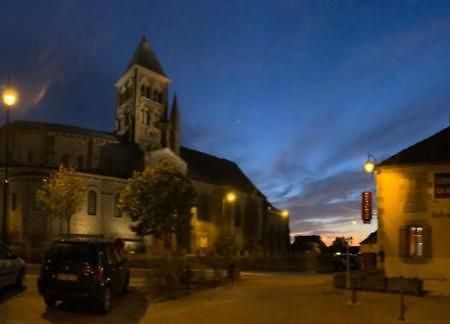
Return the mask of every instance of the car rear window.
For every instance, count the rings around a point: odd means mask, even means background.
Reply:
[[[71,243],[54,243],[46,255],[46,259],[49,259],[54,262],[66,262],[68,261],[78,263],[88,262],[91,263],[95,262],[96,260],[95,246],[89,244]]]

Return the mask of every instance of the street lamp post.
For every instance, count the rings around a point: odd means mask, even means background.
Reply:
[[[5,134],[5,145],[4,168],[4,179],[3,202],[3,210],[2,233],[2,237],[5,242],[7,241],[8,232],[8,200],[9,178],[9,128],[8,128],[10,116],[10,109],[14,106],[17,101],[18,96],[16,91],[12,88],[6,87],[3,92],[2,96],[3,101],[6,111]]]
[[[346,289],[350,289],[350,252],[350,245],[352,242],[352,237],[347,237],[349,238],[345,238],[346,244]]]
[[[231,204],[235,202],[236,198],[236,194],[234,192],[230,191],[222,198],[222,220],[224,223],[224,227],[228,228],[228,226],[225,219],[226,218],[225,211],[225,206],[227,202]],[[229,226],[231,227],[231,225]],[[229,229],[231,230],[231,228]]]

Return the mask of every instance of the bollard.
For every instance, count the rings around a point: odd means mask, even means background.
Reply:
[[[190,290],[190,281],[191,273],[190,268],[188,265],[185,269],[185,273],[186,287],[186,296],[189,296]]]
[[[347,303],[350,305],[356,305],[357,303],[357,298],[356,285],[355,281],[357,280],[354,278],[352,278],[351,283],[351,300]]]
[[[355,286],[353,284],[352,291],[352,298],[351,302],[354,306],[357,302],[357,295]]]
[[[404,291],[403,286],[400,291],[400,315],[398,319],[398,320],[403,321],[405,321],[405,313],[406,309],[404,299]]]
[[[227,276],[230,280],[230,285],[232,286],[234,285],[234,281],[236,276],[236,266],[234,262],[233,262],[229,264],[227,271]]]

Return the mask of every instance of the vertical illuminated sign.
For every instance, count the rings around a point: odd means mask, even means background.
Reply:
[[[361,216],[364,224],[370,224],[372,217],[372,192],[366,191],[362,193],[361,198]]]

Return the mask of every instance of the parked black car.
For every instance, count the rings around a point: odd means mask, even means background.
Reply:
[[[0,242],[0,288],[10,285],[14,285],[17,287],[22,287],[24,282],[25,274],[25,264],[24,260],[19,257],[12,252],[4,243]]]
[[[110,309],[112,296],[118,293],[127,293],[129,282],[129,269],[127,259],[123,256],[123,252],[112,240],[93,238],[67,238],[55,241],[45,255],[38,281],[39,291],[48,307],[54,307],[58,301],[87,300],[96,304],[102,313],[107,313]]]

